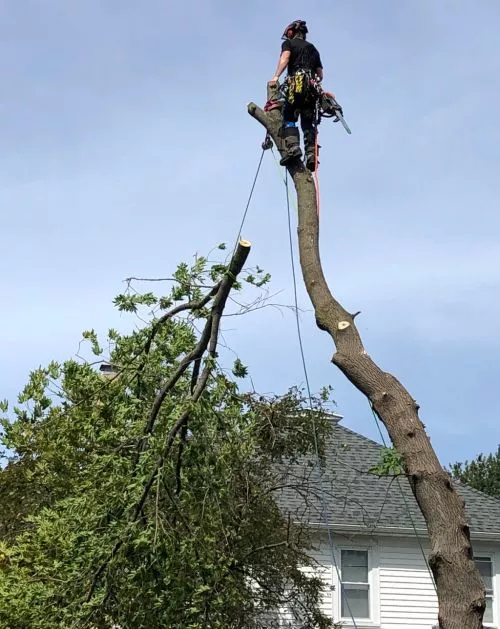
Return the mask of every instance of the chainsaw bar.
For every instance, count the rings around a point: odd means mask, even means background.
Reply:
[[[352,134],[351,130],[350,129],[342,115],[338,112],[336,112],[336,116],[341,123],[348,134]]]

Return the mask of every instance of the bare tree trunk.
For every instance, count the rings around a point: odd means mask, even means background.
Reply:
[[[309,171],[298,162],[287,167],[297,192],[299,221],[298,230],[300,261],[304,282],[314,308],[317,326],[331,335],[336,349],[332,361],[359,390],[367,397],[386,428],[397,452],[401,455],[412,490],[427,524],[431,547],[429,561],[436,583],[439,606],[439,621],[441,629],[481,629],[485,603],[485,591],[478,571],[475,567],[463,499],[455,492],[448,475],[441,466],[418,414],[419,406],[404,387],[395,377],[381,369],[366,352],[354,321],[355,316],[347,311],[333,296],[324,277],[319,254],[319,224],[317,212],[315,184]],[[248,112],[264,126],[281,151],[279,134],[281,115],[279,109],[266,113],[254,103],[249,103]],[[276,98],[276,89],[268,87],[268,100]]]

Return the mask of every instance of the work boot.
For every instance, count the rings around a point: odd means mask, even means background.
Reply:
[[[316,131],[313,129],[304,132],[305,166],[312,172],[314,171],[317,165],[316,160],[317,155],[315,154],[316,150],[315,146],[316,140]],[[319,153],[319,144],[317,148],[317,153]]]
[[[300,137],[298,127],[286,127],[282,129],[283,149],[286,153],[279,162],[282,166],[287,164],[296,159],[300,159],[302,156],[302,152],[300,146]]]

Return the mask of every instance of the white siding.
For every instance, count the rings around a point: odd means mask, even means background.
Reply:
[[[332,598],[334,594],[330,588],[334,582],[332,581],[333,569],[331,559],[331,553],[327,542],[318,541],[316,550],[311,551],[311,555],[317,564],[314,568],[304,569],[304,572],[309,575],[321,578],[324,585],[321,609],[327,617],[331,617],[333,613],[333,607]],[[282,627],[287,629],[294,628],[298,625],[292,623],[292,615],[288,609],[282,608],[275,613],[270,624],[271,627]]]
[[[345,536],[335,535],[334,545],[337,564],[340,565],[340,548],[349,548],[370,549],[370,563],[371,613],[372,617],[370,623],[356,623],[359,629],[430,629],[437,624],[438,605],[433,583],[420,548],[415,538],[390,537],[372,538],[353,535]],[[340,588],[327,539],[322,536],[320,550],[314,553],[314,558],[324,567],[322,574],[325,585],[323,611],[339,622],[340,598]],[[473,548],[476,555],[486,554],[492,557],[495,575],[494,580],[494,609],[495,627],[500,627],[500,544],[476,543]],[[352,623],[343,620],[344,627],[352,627]],[[424,544],[424,552],[428,553],[428,544]]]
[[[330,547],[327,540],[321,544],[317,543],[318,549],[311,553],[313,558],[318,564],[317,568],[314,572],[315,576],[321,578],[323,582],[323,601],[321,607],[322,612],[330,618],[333,613],[333,598],[335,594],[332,588],[337,582],[336,575],[334,578],[334,568],[332,564]]]
[[[432,580],[426,565],[421,550],[416,542],[387,538],[379,543],[379,565],[380,609],[381,627],[389,629],[430,629],[437,621],[438,609],[437,600]]]

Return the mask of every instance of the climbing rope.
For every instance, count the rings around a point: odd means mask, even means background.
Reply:
[[[314,177],[316,192],[316,197],[317,215],[319,218],[320,210],[320,191],[319,176],[318,172],[319,168],[319,162],[318,155],[319,151],[318,136],[318,131],[316,126],[314,151],[315,163]]]
[[[341,596],[343,596],[352,621],[354,629],[358,628],[353,614],[342,582],[340,570],[336,559],[332,533],[328,518],[328,513],[323,482],[323,472],[321,464],[317,434],[317,429],[314,417],[314,408],[303,343],[300,322],[298,303],[297,283],[293,250],[293,240],[291,223],[290,200],[289,195],[288,174],[285,170],[285,180],[289,241],[291,268],[293,281],[294,305],[298,341],[307,392],[311,413],[311,419],[316,462],[320,476],[320,493],[322,504],[322,513],[325,526],[327,530],[329,548],[332,560],[332,563],[335,568],[341,591]]]

